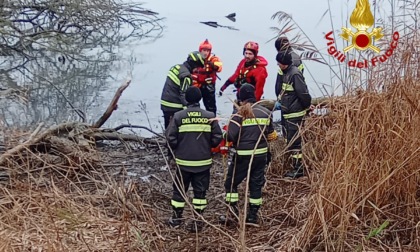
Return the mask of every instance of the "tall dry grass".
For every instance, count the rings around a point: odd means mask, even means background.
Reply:
[[[285,250],[320,251],[420,251],[420,55],[420,37],[418,16],[420,7],[416,2],[391,0],[392,12],[390,16],[383,17],[382,24],[386,33],[383,42],[389,44],[392,31],[399,31],[400,37],[398,46],[388,61],[374,68],[365,69],[349,68],[344,65],[339,66],[340,79],[344,88],[344,96],[328,98],[328,115],[307,118],[304,130],[304,150],[305,162],[308,166],[311,188],[308,201],[305,207],[307,216],[301,227],[290,240],[280,247]],[[280,12],[275,16],[287,20],[287,15]],[[373,9],[379,8],[377,4],[383,1],[375,1]],[[287,34],[286,30],[278,30],[279,34]],[[359,60],[367,55],[358,54]],[[293,41],[297,41],[305,36],[299,36]],[[318,50],[305,46],[309,50]],[[385,43],[381,48],[388,48]]]
[[[370,82],[379,84],[368,90],[356,89],[341,97],[329,99],[329,113],[324,116],[309,119],[305,128],[305,148],[306,162],[311,166],[310,173],[313,186],[308,207],[308,217],[303,227],[292,242],[294,247],[320,251],[356,251],[377,250],[395,251],[420,250],[420,77],[418,73],[419,51],[407,46],[395,54],[397,64],[392,68],[394,75],[379,80],[375,74]],[[387,72],[392,72],[388,65]]]
[[[118,176],[111,176],[111,170],[102,166],[105,160],[104,155],[91,149],[90,151],[74,149],[74,153],[63,155],[57,150],[53,151],[56,155],[34,152],[29,149],[11,158],[1,168],[2,173],[8,175],[8,179],[1,184],[0,191],[0,251],[158,251],[162,249],[162,245],[159,227],[150,206],[144,203],[140,195],[141,191],[137,190],[135,184]]]
[[[354,251],[361,246],[375,246],[384,249],[394,248],[402,249],[406,246],[420,249],[420,132],[418,128],[420,124],[420,80],[409,77],[392,82],[386,92],[373,92],[361,91],[354,95],[331,100],[331,111],[327,116],[310,120],[307,126],[305,152],[308,162],[311,166],[311,177],[313,185],[309,206],[310,211],[303,229],[298,233],[295,241],[299,247],[317,250],[346,251]],[[384,223],[390,223],[380,234],[372,236]]]

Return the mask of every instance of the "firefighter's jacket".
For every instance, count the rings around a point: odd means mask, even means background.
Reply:
[[[243,117],[237,114],[233,115],[229,123],[227,133],[227,140],[233,142],[233,146],[235,147],[237,155],[243,156],[250,155],[256,155],[267,154],[268,150],[267,136],[274,131],[272,120],[272,116],[271,112],[267,109],[257,104],[252,104],[252,111],[255,117],[251,118],[243,119]]]
[[[276,97],[278,97],[281,92],[282,88],[283,78],[283,73],[281,69],[279,69],[277,74],[276,81],[275,89]],[[297,67],[303,74],[304,72],[304,66],[301,59],[299,55],[292,51],[291,53],[293,65]]]
[[[187,109],[175,113],[173,118],[166,131],[166,135],[168,143],[173,150],[175,155],[175,161],[182,170],[189,172],[201,172],[211,168],[212,162],[211,149],[218,146],[222,139],[222,132],[218,123],[215,119],[214,113],[200,109],[199,104],[188,105]]]
[[[239,90],[242,84],[248,83],[254,86],[255,90],[255,95],[258,102],[262,97],[266,80],[268,74],[266,70],[266,67],[268,64],[267,60],[261,56],[257,56],[255,63],[248,66],[245,59],[244,59],[239,63],[235,72],[220,89],[223,91],[231,84],[235,84],[235,87]]]
[[[296,66],[290,65],[287,69],[283,71],[283,75],[280,94],[278,96],[279,101],[280,99],[281,107],[282,117],[286,119],[298,118],[306,115],[307,111],[311,104],[311,99],[312,99],[310,95],[302,73]],[[276,85],[280,85],[280,83],[276,83]]]
[[[215,85],[217,78],[217,73],[221,73],[223,66],[223,64],[218,56],[211,54],[210,56],[205,59],[205,63],[203,68],[198,68],[196,72],[193,75],[193,81],[198,83],[197,87],[198,86],[209,84]]]
[[[181,110],[187,105],[185,98],[185,93],[188,87],[192,84],[191,71],[190,67],[186,61],[182,64],[178,64],[170,68],[170,69],[165,82],[161,97],[161,110],[167,112],[173,112]]]

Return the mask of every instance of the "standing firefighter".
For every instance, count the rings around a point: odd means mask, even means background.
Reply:
[[[186,99],[188,103],[188,109],[176,112],[166,132],[167,139],[170,146],[174,151],[176,164],[179,168],[176,172],[175,180],[173,186],[173,196],[171,202],[173,210],[173,214],[169,221],[170,226],[179,226],[182,222],[182,216],[185,204],[184,197],[191,183],[193,188],[194,196],[192,203],[195,210],[198,214],[202,214],[207,205],[206,192],[209,188],[210,174],[210,169],[212,165],[211,148],[218,146],[222,138],[222,133],[219,124],[214,118],[214,113],[200,109],[201,91],[196,87],[189,87],[186,92]],[[200,231],[203,227],[204,222],[196,221],[189,226],[190,231]]]
[[[286,173],[284,177],[294,178],[298,178],[304,175],[304,171],[302,162],[301,141],[301,135],[299,131],[302,126],[303,128],[304,121],[303,119],[306,114],[311,104],[311,98],[305,80],[301,71],[294,65],[291,53],[287,51],[282,51],[277,54],[276,59],[280,68],[283,73],[282,83],[276,83],[276,86],[281,86],[281,91],[279,95],[279,102],[281,105],[283,133],[286,137],[288,146],[288,150],[291,154],[293,169]]]
[[[168,127],[171,117],[177,112],[183,109],[187,104],[185,97],[185,93],[187,89],[192,83],[191,73],[196,69],[204,66],[204,60],[199,52],[196,51],[189,54],[186,61],[182,64],[178,64],[170,68],[170,69],[165,82],[161,97],[161,109],[164,115],[164,119],[165,129]]]
[[[292,57],[292,64],[297,67],[302,73],[303,75],[304,70],[304,66],[301,59],[299,55],[294,52],[287,37],[283,36],[280,36],[275,42],[275,47],[278,53],[283,52],[290,52]],[[277,98],[280,94],[282,89],[283,77],[283,72],[279,67],[276,79],[275,92]],[[280,102],[276,102],[276,109],[279,110],[281,109],[280,104]]]
[[[259,46],[258,43],[250,41],[245,44],[243,50],[244,59],[241,60],[235,72],[224,84],[219,91],[219,95],[222,95],[224,91],[229,85],[234,84],[238,91],[241,88],[242,84],[247,83],[251,84],[255,89],[255,95],[257,102],[262,98],[263,92],[266,79],[268,75],[266,69],[267,64],[267,60],[263,57],[258,55]],[[237,97],[238,101],[240,100],[237,92]]]
[[[167,76],[162,93],[161,98],[161,109],[163,112],[165,129],[167,129],[171,118],[175,113],[185,108],[187,104],[185,97],[185,93],[187,89],[192,83],[191,73],[196,69],[204,66],[204,60],[199,52],[196,51],[189,54],[186,61],[182,64],[178,64],[171,67]],[[169,149],[167,154],[169,159],[173,159]]]
[[[304,66],[302,62],[301,58],[298,54],[294,52],[292,46],[291,48],[290,42],[287,37],[283,36],[280,36],[275,42],[275,47],[277,51],[277,52],[281,52],[288,51],[290,52],[292,56],[292,61],[294,66],[295,65],[303,74],[304,70]]]
[[[204,60],[204,67],[198,69],[194,72],[193,77],[193,85],[199,87],[201,91],[204,105],[207,111],[210,111],[216,114],[216,107],[215,86],[217,78],[217,73],[222,71],[222,62],[218,57],[211,53],[212,49],[211,43],[207,39],[199,44],[199,50]]]
[[[262,188],[265,182],[265,169],[267,160],[268,146],[268,141],[277,139],[277,134],[273,129],[271,112],[267,109],[255,103],[256,102],[255,91],[254,87],[249,84],[244,84],[239,91],[240,102],[241,106],[238,113],[233,115],[228,125],[227,140],[232,141],[236,152],[229,167],[227,177],[224,184],[226,192],[226,203],[230,206],[231,212],[228,216],[220,216],[220,222],[228,224],[235,221],[231,217],[232,212],[238,216],[238,211],[237,204],[239,200],[238,186],[247,176],[250,167],[249,186],[250,192],[248,212],[246,218],[246,223],[257,224],[259,219],[257,215],[262,202]]]

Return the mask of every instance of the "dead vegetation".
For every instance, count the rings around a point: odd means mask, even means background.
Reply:
[[[304,136],[305,161],[308,166],[309,176],[293,182],[282,178],[287,162],[284,155],[285,145],[281,139],[271,147],[275,155],[267,175],[268,181],[264,190],[264,205],[261,211],[261,227],[246,227],[245,247],[241,246],[240,237],[241,229],[230,229],[218,224],[217,219],[226,210],[223,201],[223,168],[221,159],[216,157],[212,175],[208,209],[204,216],[208,224],[203,233],[197,234],[188,233],[184,228],[172,229],[164,223],[170,215],[171,175],[161,154],[162,142],[151,139],[134,145],[123,144],[112,147],[81,146],[75,141],[71,147],[72,153],[60,148],[41,149],[39,145],[28,144],[6,157],[2,154],[2,172],[8,172],[1,188],[0,219],[2,230],[0,241],[0,251],[40,250],[45,251],[232,251],[240,250],[257,251],[418,251],[420,247],[419,233],[420,213],[420,187],[419,160],[420,136],[416,126],[420,124],[419,110],[420,104],[419,80],[412,77],[406,77],[389,84],[385,92],[363,91],[328,100],[329,114],[322,116],[312,116],[307,119]],[[190,209],[186,214],[187,219],[195,217]],[[138,174],[146,175],[146,180]]]
[[[223,194],[223,170],[226,162],[216,155],[212,172],[211,187],[208,193],[209,205],[204,215],[208,224],[201,234],[189,234],[184,228],[172,229],[165,223],[170,214],[170,201],[172,190],[172,173],[161,153],[163,141],[158,138],[147,139],[117,133],[118,129],[102,129],[79,123],[72,123],[48,130],[40,130],[31,133],[9,132],[4,142],[4,152],[0,157],[1,196],[0,201],[0,251],[268,251],[420,251],[420,136],[420,78],[418,65],[420,54],[417,47],[402,48],[394,54],[395,59],[392,74],[387,65],[370,74],[369,90],[355,89],[341,97],[326,98],[321,102],[328,110],[327,114],[308,117],[304,130],[304,158],[309,176],[295,181],[284,180],[282,176],[288,164],[285,154],[285,143],[280,139],[270,146],[275,155],[267,173],[267,183],[263,191],[264,204],[260,212],[261,227],[246,227],[245,246],[241,246],[240,235],[244,228],[230,229],[217,224],[218,216],[224,213]],[[120,140],[121,144],[109,143],[99,147],[98,140]],[[186,213],[186,219],[195,218],[190,208]],[[125,140],[133,141],[129,145]]]
[[[406,78],[393,83],[387,92],[379,93],[362,91],[355,95],[331,101],[331,110],[328,116],[310,121],[307,132],[307,155],[312,167],[311,178],[314,182],[308,207],[313,210],[303,228],[296,236],[296,243],[301,247],[310,247],[316,250],[353,251],[372,246],[380,250],[395,251],[407,251],[410,247],[417,251],[420,247],[419,233],[420,213],[420,155],[420,134],[416,125],[420,125],[420,82],[411,78]]]

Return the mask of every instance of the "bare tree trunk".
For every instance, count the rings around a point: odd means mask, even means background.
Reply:
[[[118,105],[117,103],[123,92],[129,85],[131,82],[131,80],[128,80],[118,88],[118,89],[112,100],[107,109],[104,113],[94,125],[91,126],[94,128],[98,128],[102,126],[107,120],[111,115],[113,111],[117,109]]]

